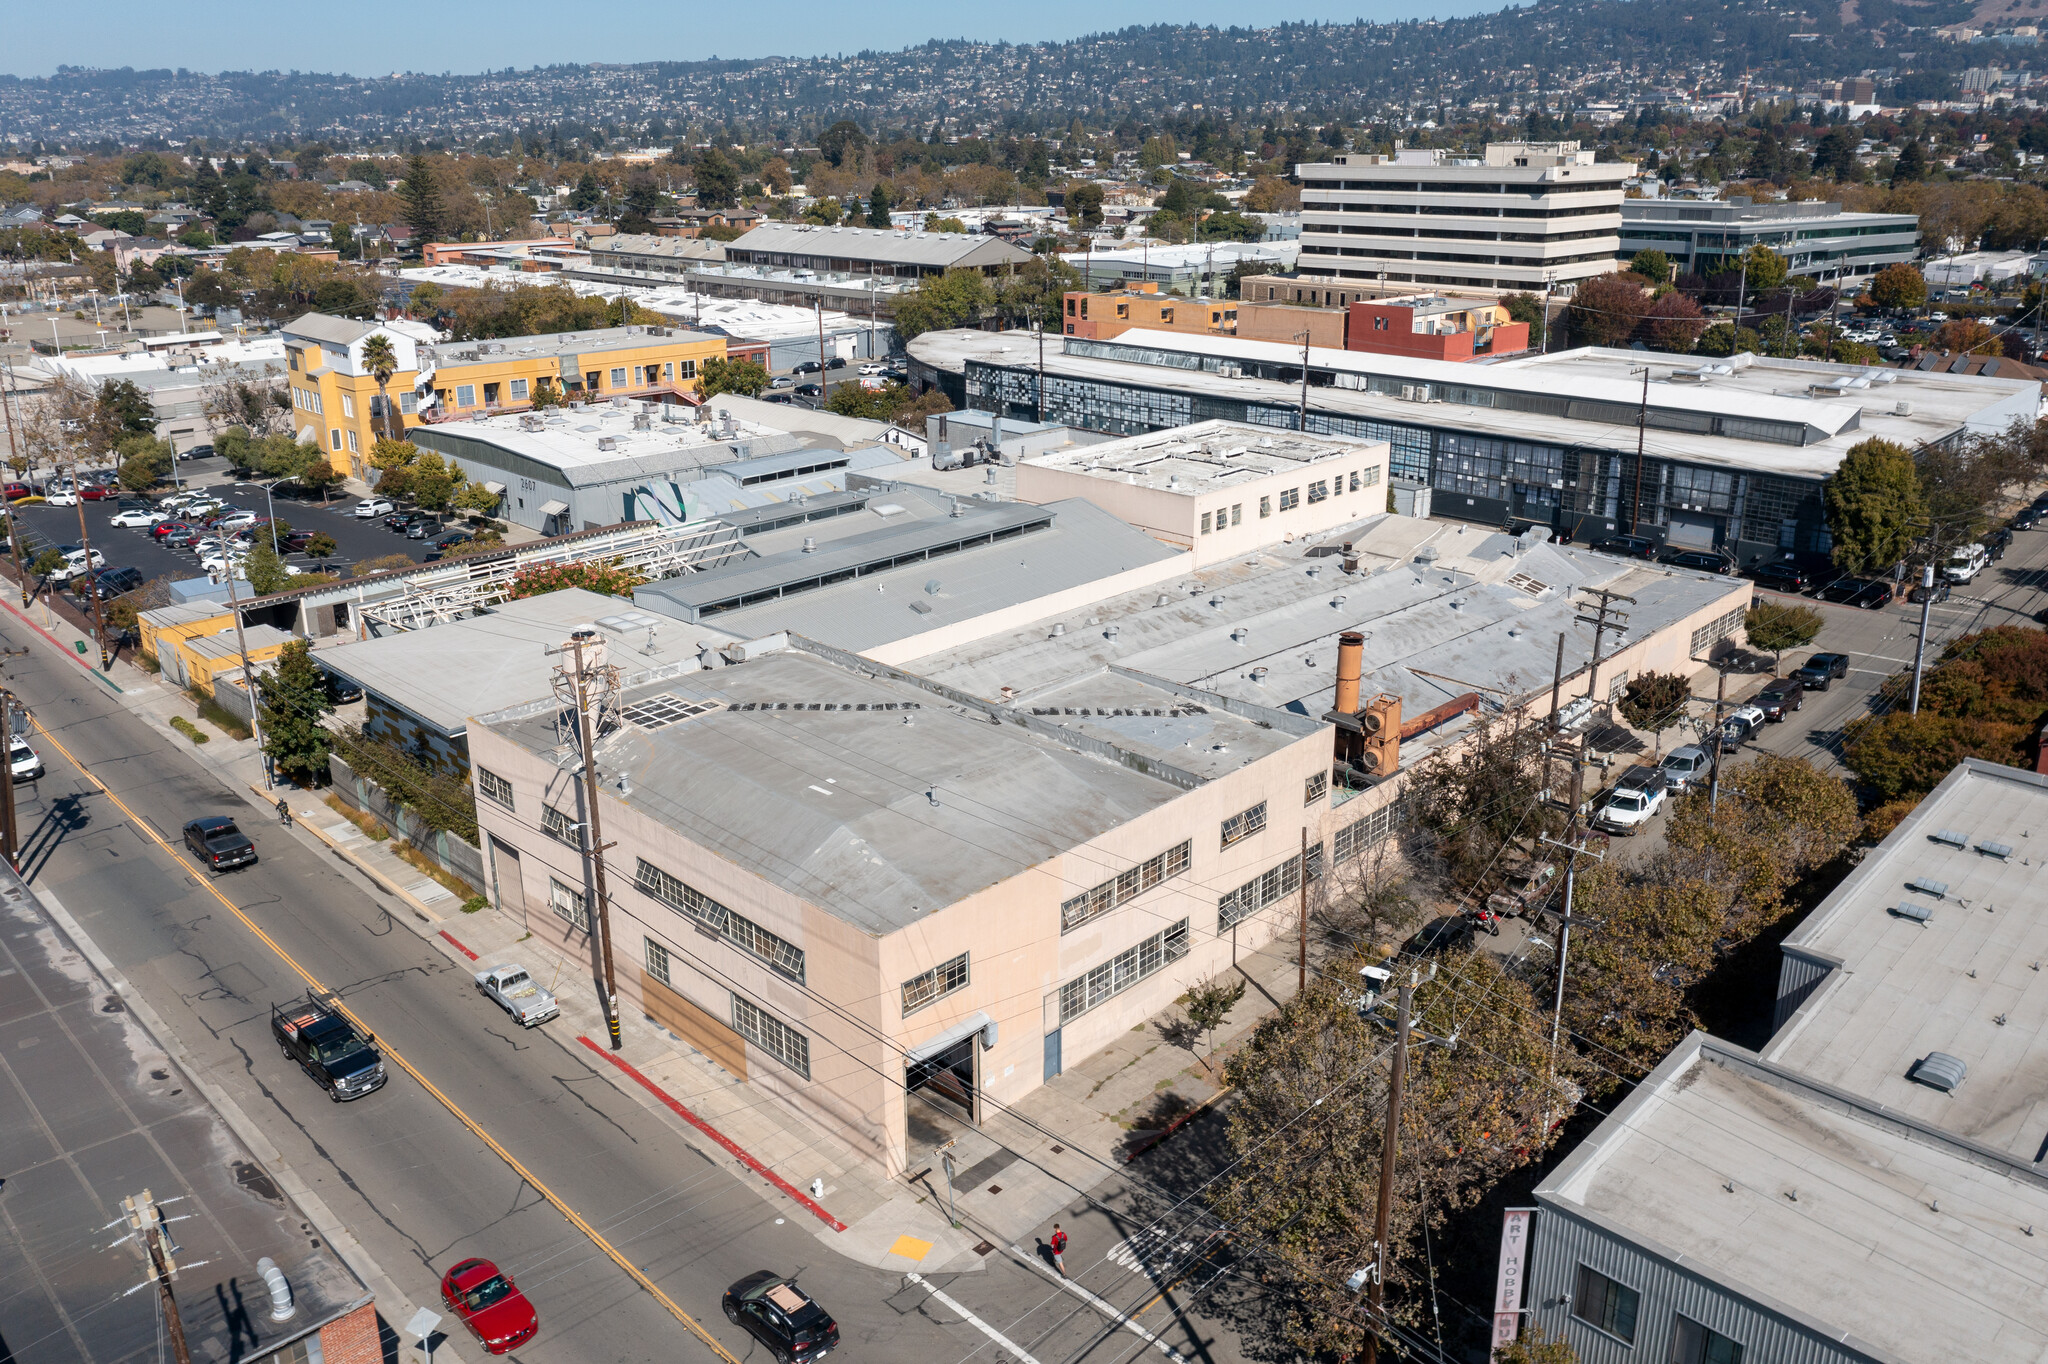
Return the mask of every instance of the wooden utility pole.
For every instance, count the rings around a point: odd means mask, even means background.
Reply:
[[[108,647],[106,630],[97,576],[92,563],[92,548],[83,505],[82,489],[78,483],[79,467],[75,461],[71,466],[74,486],[74,494],[80,527],[84,574],[93,611],[95,632],[100,655],[100,665],[103,672],[110,669],[112,661]]]
[[[1306,963],[1308,932],[1308,892],[1309,870],[1307,854],[1308,846],[1308,832],[1304,826],[1301,837],[1300,872],[1299,957],[1298,994],[1305,992],[1306,980]]]
[[[172,1283],[176,1271],[175,1246],[167,1244],[159,1211],[149,1190],[145,1189],[141,1194],[123,1198],[123,1208],[132,1233],[141,1241],[151,1265],[151,1276],[158,1289],[170,1344],[176,1364],[192,1364]]]
[[[1309,360],[1311,331],[1306,330],[1298,335],[1302,343],[1302,374],[1300,402],[1298,416],[1298,431],[1305,434],[1309,384]]]
[[[7,758],[0,766],[0,853],[11,868],[19,869],[19,834],[12,759],[14,699],[10,691],[0,690],[0,742],[7,746]]]
[[[1397,1039],[1389,1085],[1375,1224],[1374,1263],[1369,1283],[1370,1325],[1373,1334],[1368,1337],[1363,1355],[1365,1364],[1377,1364],[1379,1332],[1385,1320],[1384,1287],[1388,1257],[1389,1228],[1398,1148],[1398,1134],[1407,1060],[1414,982],[1412,972],[1409,981],[1398,988]]]
[[[1596,630],[1588,676],[1587,699],[1596,700],[1597,675],[1604,635],[1608,631],[1624,632],[1628,624],[1628,613],[1613,609],[1616,601],[1636,605],[1634,598],[1601,589],[1593,589],[1588,593],[1601,599],[1597,607],[1582,608],[1576,622],[1593,626]],[[1587,609],[1597,612],[1593,617],[1583,613]],[[1610,623],[1610,615],[1616,618]]]
[[[12,499],[0,498],[0,504],[5,504],[10,550],[25,611],[31,605],[32,597],[29,575],[22,562],[20,542]],[[20,455],[16,442],[16,423],[14,413],[19,402],[12,401],[14,370],[10,359],[5,366],[5,383],[0,385],[0,422],[4,422],[8,431],[10,470]]]
[[[602,841],[597,770],[594,752],[595,734],[591,715],[592,689],[591,669],[586,668],[585,647],[592,630],[576,631],[567,650],[552,651],[573,653],[574,663],[573,685],[581,756],[585,804],[584,848],[595,902],[591,919],[601,952],[603,1002],[612,1050],[622,1050],[622,1034],[618,1004],[604,851],[610,846]]]

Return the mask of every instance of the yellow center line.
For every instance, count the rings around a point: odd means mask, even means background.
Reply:
[[[378,1042],[379,1051],[403,1069],[508,1166],[727,1364],[740,1362],[581,1215],[389,1044]],[[39,721],[30,717],[36,731],[118,808],[134,826],[166,852],[314,991],[332,993],[238,906],[224,895],[208,873],[188,862],[184,855],[124,802]],[[335,995],[337,1006],[361,1032],[369,1036],[374,1030]]]

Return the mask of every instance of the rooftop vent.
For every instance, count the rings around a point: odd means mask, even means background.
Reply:
[[[940,593],[942,585],[940,580],[936,579],[932,579],[927,581],[924,587],[925,594],[935,596]]]
[[[1931,921],[1932,914],[1931,907],[1911,901],[1898,903],[1887,911],[1896,917],[1911,920],[1924,926]]]
[[[1930,835],[1931,841],[1948,845],[1960,849],[1968,847],[1968,839],[1966,835],[1954,830],[1944,829]]]
[[[598,437],[597,448],[601,451],[614,451],[617,447],[617,437],[607,435]]]
[[[1931,896],[1937,899],[1944,899],[1948,888],[1947,883],[1924,877],[1916,877],[1906,883],[1906,889]]]
[[[1436,562],[1440,556],[1439,552],[1434,545],[1424,545],[1418,549],[1415,555],[1415,561],[1424,564],[1430,564]]]
[[[1951,1093],[1961,1085],[1967,1073],[1966,1064],[1960,1059],[1947,1053],[1937,1051],[1930,1053],[1909,1070],[1908,1079]]]
[[[1051,636],[1056,638],[1064,635],[1066,631],[1066,625],[1062,622],[1056,622],[1051,628]]]
[[[2003,860],[2009,858],[2014,850],[2012,846],[2004,843],[1989,841],[1981,841],[1975,845],[1977,850],[1981,855],[1993,857]]]
[[[1105,638],[1114,639],[1120,634],[1120,627],[1115,624],[1110,624],[1103,629],[1103,634]]]
[[[1263,683],[1269,674],[1269,669],[1263,665],[1252,669],[1250,674],[1251,680],[1257,683]]]
[[[802,548],[802,552],[807,554],[815,552],[817,547],[816,537],[806,536],[803,541]]]
[[[1242,643],[1249,635],[1248,627],[1240,626],[1235,628],[1231,632],[1231,638],[1233,642]]]
[[[1162,593],[1157,596],[1155,603],[1155,607],[1165,607],[1170,604],[1171,598],[1169,594]]]

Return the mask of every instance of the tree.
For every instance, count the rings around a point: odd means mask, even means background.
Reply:
[[[1221,977],[1211,977],[1190,987],[1182,999],[1183,1008],[1197,1045],[1220,1027],[1246,992],[1246,979],[1241,975],[1227,981]],[[1210,1050],[1213,1056],[1213,1037]]]
[[[1944,351],[1966,354],[2002,354],[1999,334],[1983,321],[1970,318],[1958,318],[1942,324],[1937,330],[1933,338],[1935,346]]]
[[[1066,204],[1070,225],[1079,229],[1099,228],[1103,220],[1102,208],[1104,196],[1103,188],[1098,184],[1084,182],[1070,185],[1066,191]]]
[[[1925,179],[1928,168],[1928,159],[1924,148],[1917,138],[1909,138],[1894,166],[1890,183],[1896,189],[1901,183],[1914,184]]]
[[[417,505],[428,511],[441,512],[447,509],[456,492],[466,480],[467,474],[460,466],[448,463],[437,451],[421,451],[409,467],[412,496]]]
[[[845,167],[849,158],[858,161],[860,155],[869,146],[869,139],[856,123],[850,120],[840,120],[831,125],[819,139],[819,151],[834,168]]]
[[[446,228],[447,218],[440,187],[431,164],[424,155],[416,153],[408,159],[405,178],[398,192],[415,241],[428,242],[441,240]]]
[[[1636,729],[1657,733],[1669,727],[1682,717],[1684,708],[1691,695],[1688,679],[1678,674],[1643,673],[1629,679],[1618,707],[1628,724]]]
[[[1854,181],[1862,179],[1862,167],[1856,156],[1857,137],[1845,126],[1837,126],[1829,131],[1816,146],[1813,155],[1813,170],[1816,175],[1825,175],[1838,181]]]
[[[371,335],[363,344],[362,362],[377,384],[379,392],[379,408],[387,438],[397,440],[399,435],[399,426],[387,387],[399,367],[395,350],[388,335],[379,332]]]
[[[1769,602],[1749,608],[1745,615],[1745,631],[1751,646],[1774,654],[1774,669],[1782,652],[1805,646],[1815,640],[1826,621],[1817,609],[1806,606],[1791,606]]]
[[[585,169],[572,190],[568,201],[570,209],[581,212],[597,208],[604,201],[604,190],[591,170]]]
[[[1579,1364],[1579,1358],[1571,1344],[1562,1336],[1548,1336],[1540,1327],[1529,1324],[1515,1341],[1497,1350],[1493,1356],[1493,1364]]]
[[[319,494],[324,499],[329,488],[344,481],[344,475],[325,457],[311,459],[295,476],[295,481]]]
[[[1557,821],[1535,798],[1547,784],[1545,739],[1540,725],[1528,722],[1518,713],[1491,721],[1468,743],[1438,749],[1411,770],[1409,781],[1410,818],[1417,827],[1431,831],[1434,839],[1433,853],[1451,883],[1473,885],[1516,837],[1532,839]]]
[[[279,773],[305,787],[325,781],[332,744],[330,733],[320,722],[322,716],[333,712],[325,672],[314,662],[309,642],[295,639],[284,646],[271,668],[257,676],[265,751]]]
[[[317,532],[308,539],[305,548],[305,554],[316,560],[325,560],[338,552],[338,543],[325,532]]]
[[[1265,175],[1257,178],[1242,199],[1243,206],[1248,212],[1265,213],[1279,213],[1299,210],[1301,206],[1300,189],[1279,176]]]
[[[152,404],[131,379],[105,380],[96,391],[94,437],[108,445],[114,445],[125,436],[155,433],[157,419]]]
[[[1754,299],[1775,290],[1784,285],[1789,275],[1789,265],[1785,258],[1767,246],[1760,243],[1748,249],[1741,258],[1747,271],[1746,288],[1749,298]]]
[[[961,327],[980,321],[996,304],[995,292],[979,270],[956,267],[937,277],[928,276],[920,280],[916,289],[898,299],[895,318],[898,335],[907,341],[927,331]]]
[[[708,149],[697,162],[693,172],[699,208],[709,209],[728,208],[737,205],[740,177],[740,170],[717,146]]]
[[[1925,675],[1919,714],[1910,714],[1904,709],[1911,678],[1902,672],[1886,682],[1878,695],[1883,708],[1879,717],[1850,728],[1843,760],[1879,802],[1916,797],[1934,788],[1964,756],[2002,765],[2032,768],[2040,715],[2048,703],[2048,632],[2025,626],[1998,626],[1951,642]]]
[[[1529,325],[1529,341],[1532,346],[1540,346],[1544,340],[1545,328],[1544,303],[1539,296],[1528,293],[1515,293],[1504,296],[1501,301],[1512,321]]]
[[[700,363],[698,381],[701,400],[707,401],[720,394],[730,393],[755,398],[768,387],[770,377],[764,367],[756,361],[713,356]]]
[[[123,488],[138,492],[154,487],[171,468],[175,458],[175,452],[169,443],[152,435],[130,436],[116,447],[119,457],[118,478]]]
[[[1672,277],[1672,263],[1670,257],[1660,250],[1652,248],[1637,252],[1629,261],[1628,272],[1638,275],[1656,284],[1668,284]]]
[[[1700,306],[1687,294],[1674,289],[1655,301],[1644,316],[1650,343],[1659,349],[1683,354],[1692,352],[1698,344],[1708,325]]]
[[[866,220],[869,226],[879,228],[888,228],[892,226],[890,211],[891,199],[886,182],[878,180],[871,188],[866,211]]]
[[[1568,310],[1572,334],[1575,339],[1589,345],[1605,347],[1625,344],[1649,309],[1649,302],[1639,276],[1614,274],[1591,278],[1580,283]]]
[[[244,562],[245,575],[255,595],[264,596],[283,590],[292,584],[296,576],[287,566],[266,537],[257,541],[251,549]]]
[[[1914,458],[1899,444],[1873,437],[1849,448],[1836,472],[1823,484],[1823,503],[1833,542],[1832,559],[1836,565],[1852,572],[1882,572],[1905,557],[1909,553],[1925,512]]]
[[[839,224],[843,215],[843,206],[837,198],[829,196],[815,200],[803,209],[802,220],[824,226],[833,226]]]
[[[617,560],[547,564],[523,570],[516,574],[508,590],[509,599],[515,600],[536,596],[572,587],[607,595],[630,598],[633,589],[646,579],[638,570],[622,566]]]

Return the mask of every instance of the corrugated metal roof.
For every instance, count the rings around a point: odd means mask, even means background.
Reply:
[[[760,225],[728,245],[728,254],[746,251],[833,257],[866,262],[945,267],[1029,262],[1031,254],[996,237],[949,233],[904,232],[892,229],[853,227],[821,227],[799,224],[772,223]]]

